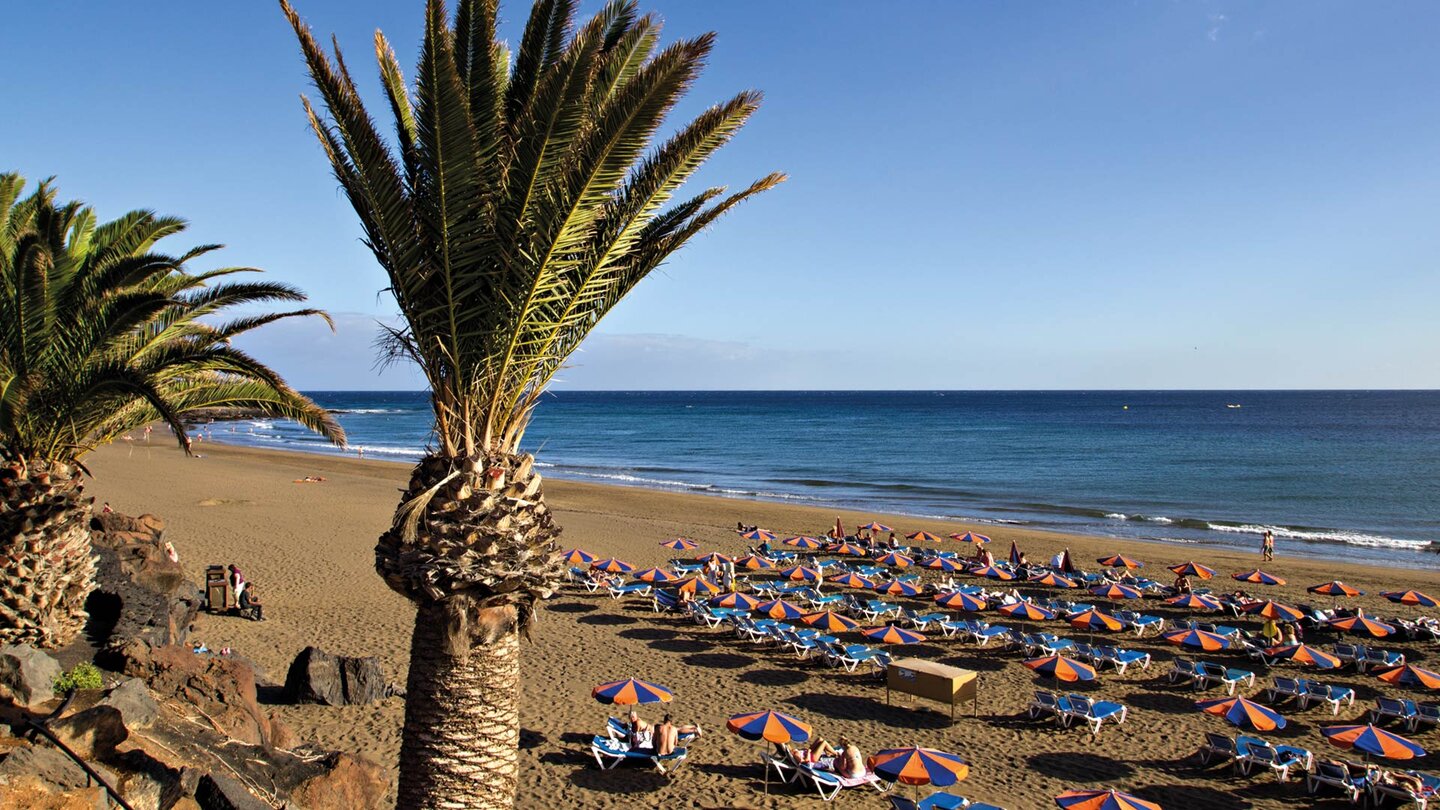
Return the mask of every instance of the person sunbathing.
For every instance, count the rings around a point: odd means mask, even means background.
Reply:
[[[841,745],[841,752],[836,764],[836,771],[840,776],[848,778],[857,778],[865,776],[867,772],[863,755],[859,747],[843,736],[840,741]]]
[[[673,754],[678,744],[679,731],[672,721],[671,715],[667,713],[663,717],[661,722],[654,730],[653,734],[655,753],[659,756],[666,756]]]
[[[1424,782],[1418,776],[1400,771],[1381,771],[1380,776],[1381,783],[1398,787],[1417,795],[1422,794],[1425,789]]]
[[[652,748],[654,744],[654,728],[648,723],[639,717],[636,712],[631,711],[628,716],[628,728],[627,741],[630,746],[631,750],[646,749]]]
[[[841,753],[824,738],[817,735],[810,743],[806,752],[808,762],[818,768],[826,770],[834,770],[836,759]]]

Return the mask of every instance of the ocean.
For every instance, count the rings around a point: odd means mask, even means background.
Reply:
[[[1193,545],[1213,544],[1257,549],[1262,530],[1273,530],[1280,554],[1440,569],[1440,486],[1440,391],[676,392],[562,392],[549,394],[538,410],[524,442],[550,477],[913,515],[915,530],[928,518],[947,518]],[[366,459],[414,460],[430,441],[431,412],[424,392],[307,392],[338,415],[351,440],[350,455],[363,448]],[[254,420],[210,427],[213,439],[237,444],[325,453],[340,453],[291,422]]]

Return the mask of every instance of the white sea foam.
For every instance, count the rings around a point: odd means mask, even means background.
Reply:
[[[366,454],[387,455],[395,455],[411,457],[425,456],[425,449],[421,447],[365,444],[361,445],[351,444],[346,447],[351,450],[363,450]]]
[[[1129,519],[1129,516],[1123,513],[1108,513],[1104,516],[1109,519],[1124,521]]]
[[[1236,526],[1210,523],[1207,528],[1218,532],[1258,535],[1269,530],[1277,537],[1311,541],[1336,542],[1365,547],[1423,550],[1431,545],[1430,541],[1401,539],[1363,533],[1338,530],[1306,530],[1282,526],[1245,524]]]
[[[1156,516],[1152,517],[1144,517],[1147,521],[1160,524],[1170,524],[1175,523],[1173,519],[1163,516]]]

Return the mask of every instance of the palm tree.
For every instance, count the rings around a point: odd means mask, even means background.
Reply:
[[[293,419],[343,444],[343,433],[330,415],[290,387],[273,371],[230,344],[231,338],[281,318],[324,314],[308,309],[215,321],[215,316],[232,307],[274,301],[302,301],[302,293],[284,284],[216,282],[250,268],[228,268],[197,274],[186,272],[186,263],[221,247],[207,244],[173,257],[152,250],[157,241],[185,230],[185,221],[138,210],[100,224],[93,210],[77,202],[58,204],[48,181],[22,200],[23,177],[0,173],[0,643],[65,644],[84,625],[86,598],[95,585],[87,500],[83,500],[81,459],[94,448],[151,422],[164,421],[188,450],[185,416],[205,407],[242,407]]]
[[[758,92],[744,92],[703,112],[660,143],[653,141],[667,114],[695,80],[714,41],[710,33],[658,49],[660,24],[628,2],[611,2],[592,19],[575,29],[576,0],[536,0],[515,56],[496,37],[496,0],[461,0],[452,20],[440,0],[428,0],[417,78],[409,88],[389,43],[377,32],[375,50],[387,105],[396,125],[391,142],[376,129],[338,49],[329,57],[287,2],[281,0],[328,114],[324,119],[305,101],[306,114],[363,226],[366,243],[386,272],[405,325],[386,334],[386,357],[411,359],[425,375],[433,398],[435,447],[414,469],[393,522],[375,547],[377,572],[416,605],[397,804],[406,808],[510,807],[517,779],[519,637],[534,619],[538,601],[551,595],[562,570],[553,539],[558,533],[530,456],[519,449],[529,418],[551,379],[599,320],[652,270],[723,213],[785,179],[774,173],[729,196],[712,187],[672,204],[677,189],[748,120],[761,101]]]

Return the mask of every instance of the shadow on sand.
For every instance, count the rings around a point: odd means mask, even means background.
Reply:
[[[910,729],[940,729],[950,727],[951,721],[948,713],[942,714],[922,704],[910,706],[898,704],[888,705],[882,700],[866,697],[820,693],[802,693],[786,699],[787,702],[803,710],[834,719],[871,721],[895,728]]]
[[[757,660],[752,657],[733,653],[699,653],[684,656],[681,660],[688,665],[707,668],[726,669],[737,669],[745,667]]]
[[[806,682],[809,676],[804,672],[796,670],[774,669],[759,669],[740,674],[739,680],[746,683],[764,686],[791,686]]]
[[[617,635],[624,638],[649,641],[673,639],[679,636],[677,631],[663,628],[651,627],[640,627],[619,631]]]
[[[1129,763],[1093,753],[1079,752],[1053,752],[1030,755],[1026,760],[1029,767],[1039,773],[1072,782],[1091,782],[1116,780],[1132,774],[1135,770]]]
[[[589,615],[583,616],[576,620],[579,623],[604,626],[613,626],[635,624],[639,621],[633,617],[611,614],[599,614],[597,615]]]

